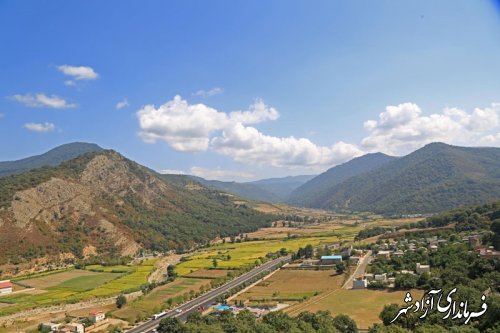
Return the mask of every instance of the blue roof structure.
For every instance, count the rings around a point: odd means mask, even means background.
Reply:
[[[326,256],[321,256],[322,261],[324,259],[342,259],[342,256],[338,255],[330,255]]]
[[[218,305],[213,307],[215,308],[213,309],[220,310],[225,310],[230,309],[230,306],[224,305]]]

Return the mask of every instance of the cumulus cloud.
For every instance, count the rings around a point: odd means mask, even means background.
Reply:
[[[188,171],[173,169],[166,169],[158,171],[162,174],[188,175],[192,175],[204,178],[210,180],[233,180],[236,178],[247,179],[256,177],[251,173],[242,171],[228,170],[221,169],[220,167],[212,168],[213,169],[194,166]]]
[[[130,105],[127,100],[128,99],[124,99],[124,100],[117,103],[116,105],[116,109],[120,110],[121,109],[126,108]]]
[[[458,108],[446,108],[441,112],[428,115],[423,115],[419,106],[413,103],[405,103],[394,106],[388,106],[379,116],[377,120],[369,120],[364,123],[364,127],[370,134],[362,140],[362,146],[368,151],[381,151],[391,154],[404,154],[421,147],[425,144],[438,141],[457,144],[471,144],[471,142],[479,142],[481,136],[499,126],[499,116],[500,104],[493,104],[485,109],[475,108],[471,114]]]
[[[500,131],[499,133],[493,134],[488,135],[481,137],[480,142],[481,144],[488,145],[500,145]]]
[[[197,176],[210,180],[216,179],[217,180],[233,180],[236,178],[247,178],[247,179],[255,177],[255,175],[251,173],[241,171],[229,170],[224,170],[219,167],[212,169],[200,167],[195,167],[190,168],[190,173]]]
[[[62,66],[58,66],[58,70],[64,74],[69,76],[73,78],[75,80],[94,80],[98,78],[99,76],[92,67],[86,66],[78,66],[64,65],[60,65]],[[65,83],[71,85],[75,83],[71,81],[66,81]]]
[[[22,94],[17,94],[10,97],[13,100],[25,105],[29,107],[46,107],[60,109],[72,108],[76,107],[76,104],[70,103],[63,99],[55,95],[49,96],[42,93],[39,93],[34,95],[30,94],[20,95]]]
[[[322,146],[318,146],[306,138],[284,137],[276,137],[263,134],[255,128],[243,126],[240,122],[236,125],[223,131],[222,136],[213,138],[212,143],[214,148],[218,153],[230,156],[237,161],[245,163],[249,163],[261,165],[270,165],[276,167],[286,167],[290,168],[301,167],[325,167],[338,164],[357,156],[361,155],[362,151],[355,146],[351,144],[340,142],[328,147]]]
[[[224,89],[219,87],[215,87],[209,90],[199,90],[193,94],[193,95],[205,98],[221,94],[224,92]]]
[[[159,140],[165,141],[174,149],[178,151],[187,151],[191,152],[208,150],[211,132],[226,127],[229,121],[227,115],[203,104],[190,105],[179,96],[175,96],[174,99],[157,108],[152,105],[147,105],[138,111],[137,115],[139,120],[139,125],[141,130],[139,134],[144,141],[149,143],[153,143]]]
[[[328,147],[318,146],[306,138],[282,137],[276,137],[263,134],[257,129],[248,125],[278,119],[279,113],[276,109],[268,106],[260,99],[256,100],[246,111],[236,111],[228,114],[202,104],[190,105],[178,95],[174,99],[157,108],[149,104],[137,112],[140,129],[140,135],[145,142],[152,143],[162,140],[166,142],[174,149],[178,151],[190,152],[212,150],[218,153],[229,156],[239,162],[290,168],[303,167],[309,168],[325,167],[344,162],[349,159],[362,154],[361,150],[354,145],[340,142]]]
[[[53,123],[46,122],[44,123],[38,123],[30,122],[32,123],[28,123],[24,124],[24,128],[28,129],[28,130],[41,133],[45,133],[54,131],[56,127],[55,126]]]

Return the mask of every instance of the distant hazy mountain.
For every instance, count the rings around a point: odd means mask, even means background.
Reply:
[[[288,200],[291,193],[296,189],[311,179],[315,177],[315,175],[300,175],[298,176],[289,176],[281,178],[274,178],[264,179],[256,181],[245,183],[246,184],[253,185],[274,194],[278,199],[277,201],[283,202]]]
[[[314,201],[309,203],[314,207],[338,210],[367,211],[390,214],[427,213],[439,212],[459,206],[486,202],[500,199],[500,148],[471,148],[451,146],[443,143],[432,143],[408,155],[389,162],[374,170],[350,178],[330,188]]]
[[[310,207],[318,207],[320,202],[325,199],[325,194],[334,186],[343,182],[351,177],[376,169],[389,162],[396,160],[398,158],[380,153],[374,153],[365,155],[353,159],[347,162],[329,169],[323,173],[313,178],[291,192],[288,202],[295,205]]]
[[[70,143],[59,146],[43,154],[30,157],[14,161],[0,162],[0,177],[20,173],[37,168],[48,166],[54,166],[58,165],[62,162],[72,159],[84,153],[102,151],[103,149],[95,144],[89,143],[73,142],[75,143]]]
[[[274,178],[266,179],[250,182],[229,182],[214,180],[207,180],[200,177],[189,175],[165,175],[166,178],[178,182],[184,182],[188,179],[192,179],[201,184],[207,187],[235,194],[241,197],[253,200],[270,202],[274,203],[287,201],[289,196],[292,191],[313,177],[313,175],[309,175],[289,176],[281,178]]]

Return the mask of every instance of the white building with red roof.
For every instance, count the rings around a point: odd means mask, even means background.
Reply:
[[[11,280],[2,280],[4,281],[0,281],[0,295],[5,294],[12,293],[13,289],[13,284],[9,281]]]

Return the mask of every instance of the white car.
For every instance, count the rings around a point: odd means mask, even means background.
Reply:
[[[181,313],[182,311],[182,309],[177,309],[175,310],[177,313]]]

